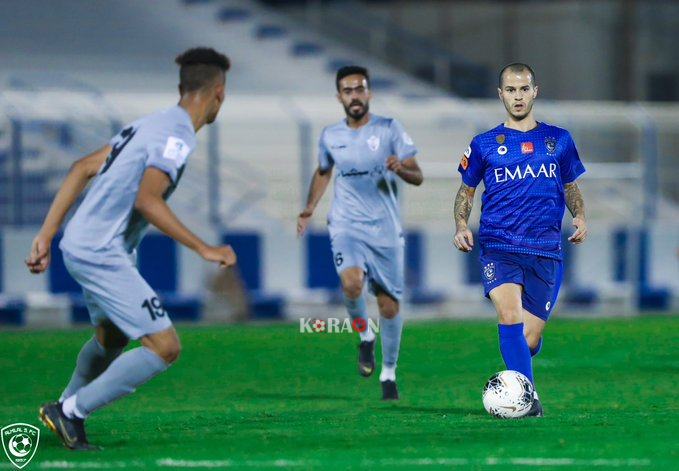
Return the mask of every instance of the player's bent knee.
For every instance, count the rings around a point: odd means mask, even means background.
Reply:
[[[348,269],[347,271],[343,272],[341,277],[342,283],[342,288],[345,295],[346,296],[351,299],[355,299],[361,296],[363,289],[363,274],[361,270],[356,270]]]
[[[399,303],[391,298],[384,298],[380,297],[378,300],[378,309],[381,316],[387,319],[391,319],[397,316],[399,312]]]
[[[534,349],[539,345],[542,336],[540,332],[536,332],[531,330],[526,330],[524,333],[529,348]]]
[[[508,325],[517,324],[522,322],[522,313],[520,309],[506,308],[501,308],[497,310],[498,314],[498,318],[500,324]]]
[[[180,355],[181,351],[181,344],[177,335],[173,328],[164,331],[146,336],[142,338],[142,344],[164,360],[167,365],[176,362]]]

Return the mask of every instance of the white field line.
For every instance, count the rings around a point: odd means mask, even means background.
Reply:
[[[573,466],[582,467],[649,467],[653,463],[648,459],[592,459],[570,458],[530,458],[526,457],[506,458],[496,458],[492,457],[475,459],[448,457],[450,458],[439,458],[365,459],[360,462],[361,466],[366,467],[388,466],[395,467],[462,466],[507,466],[511,465],[533,467],[569,467]],[[33,462],[31,466],[43,469],[113,469],[174,468],[214,469],[235,468],[269,468],[322,467],[337,464],[320,460],[289,460],[285,459],[271,460],[191,460],[166,458],[156,460],[153,464],[137,460],[125,461],[92,461],[72,462],[63,460],[55,461]],[[0,468],[12,468],[11,463],[1,463]]]

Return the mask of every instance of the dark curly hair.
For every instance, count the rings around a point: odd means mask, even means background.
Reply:
[[[227,72],[230,67],[230,62],[227,56],[218,52],[211,48],[203,47],[198,47],[187,50],[175,58],[175,62],[180,66],[180,87],[181,93],[193,92],[213,83],[218,76]]]

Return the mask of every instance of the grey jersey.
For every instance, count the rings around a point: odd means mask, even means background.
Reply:
[[[329,170],[333,165],[336,169],[334,181],[334,197],[328,219],[328,228],[332,238],[339,233],[348,233],[372,245],[386,247],[402,244],[402,232],[398,202],[396,196],[396,175],[386,169],[386,160],[392,155],[404,160],[415,156],[417,152],[412,140],[405,131],[400,123],[394,119],[371,115],[369,122],[358,129],[351,129],[344,120],[324,129],[320,137],[318,158],[320,169]]]
[[[112,150],[106,161],[94,179],[85,198],[66,227],[60,248],[74,257],[93,262],[104,264],[120,264],[120,257],[128,258],[134,251],[145,233],[148,223],[134,207],[138,190],[145,170],[150,167],[155,167],[165,172],[173,182],[163,198],[167,199],[174,190],[180,178],[189,155],[196,146],[196,138],[191,118],[183,108],[175,106],[132,122],[110,141]]]

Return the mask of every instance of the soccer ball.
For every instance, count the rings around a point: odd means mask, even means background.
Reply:
[[[506,370],[494,374],[487,382],[483,390],[483,403],[485,408],[488,413],[495,417],[502,418],[520,418],[526,415],[532,407],[534,394],[534,387],[528,378],[524,375],[516,371]]]
[[[31,449],[32,445],[32,441],[28,435],[24,434],[18,434],[11,438],[11,442],[10,449],[14,455],[19,456],[23,456],[29,453]]]

